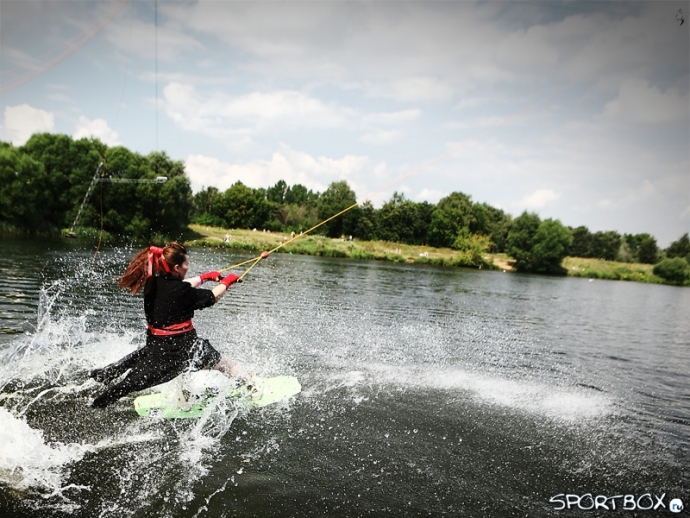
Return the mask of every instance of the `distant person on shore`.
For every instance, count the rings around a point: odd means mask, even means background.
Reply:
[[[142,250],[135,256],[118,282],[119,286],[129,289],[133,295],[144,289],[144,310],[148,327],[145,345],[118,361],[103,368],[91,371],[89,375],[98,382],[108,384],[129,370],[127,377],[108,388],[92,402],[94,407],[106,407],[131,392],[138,391],[169,381],[188,370],[216,369],[230,376],[238,374],[238,367],[224,357],[205,339],[199,338],[192,323],[194,312],[214,305],[239,278],[236,274],[229,274],[223,279],[218,271],[210,271],[189,279],[185,279],[189,266],[187,250],[180,243],[173,242],[163,248],[151,246]],[[213,289],[195,289],[207,280],[220,281]]]

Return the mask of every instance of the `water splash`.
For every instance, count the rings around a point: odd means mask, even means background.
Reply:
[[[319,391],[325,392],[344,391],[350,400],[357,404],[368,400],[371,395],[386,391],[391,392],[404,389],[429,389],[443,392],[445,400],[451,401],[461,393],[467,398],[473,399],[479,403],[500,406],[528,414],[538,415],[573,424],[583,420],[604,418],[614,413],[613,401],[608,395],[574,386],[555,386],[532,380],[516,380],[489,374],[471,372],[465,369],[434,366],[394,367],[382,364],[366,364],[358,369],[334,372],[327,375],[327,384],[304,393],[307,398]]]
[[[97,508],[89,511],[102,516],[134,515],[157,499],[175,507],[184,506],[195,497],[194,488],[199,481],[208,474],[211,464],[222,457],[220,445],[240,411],[224,400],[210,406],[203,418],[181,422],[138,418],[131,407],[131,398],[126,398],[104,411],[91,409],[89,404],[102,388],[86,375],[90,369],[117,360],[141,344],[143,333],[106,322],[94,323],[99,317],[93,310],[71,311],[66,301],[65,282],[57,281],[41,289],[35,331],[19,337],[0,353],[0,484],[25,494],[23,501],[31,508],[51,508],[70,513],[84,510],[83,493],[98,487]],[[181,378],[173,383],[185,383],[191,392],[201,393],[206,386],[224,387],[232,381],[217,372],[203,372]],[[102,477],[116,481],[116,487],[109,492],[103,490]],[[131,499],[132,494],[143,495],[143,500]]]
[[[42,431],[31,428],[23,418],[16,417],[7,410],[0,407],[0,481],[19,490],[25,490],[31,488],[46,489],[50,491],[49,496],[59,493],[69,488],[60,486],[63,480],[68,474],[62,467],[82,459],[87,451],[93,451],[93,447],[77,444],[47,443]]]

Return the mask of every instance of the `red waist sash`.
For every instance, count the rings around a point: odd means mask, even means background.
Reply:
[[[148,328],[150,333],[155,336],[171,336],[180,334],[188,332],[194,329],[191,319],[184,322],[173,324],[159,328],[154,327],[150,324],[147,323]]]

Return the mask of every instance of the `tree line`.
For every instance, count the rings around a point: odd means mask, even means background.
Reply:
[[[183,162],[171,160],[165,153],[155,152],[144,157],[121,146],[108,147],[96,139],[73,139],[67,136],[43,133],[34,135],[20,148],[0,141],[0,229],[28,232],[55,232],[69,227],[74,220],[97,168],[103,162],[103,179],[151,179],[151,183],[100,182],[84,207],[81,226],[85,228],[102,228],[111,235],[136,240],[179,238],[190,223],[229,228],[242,228],[289,232],[303,232],[345,210],[343,214],[320,226],[315,232],[331,237],[351,236],[360,240],[380,240],[406,244],[451,248],[476,258],[476,266],[482,264],[482,253],[505,253],[514,259],[516,270],[563,275],[561,261],[566,255],[652,264],[662,277],[681,283],[690,277],[690,242],[687,233],[665,250],[659,248],[654,237],[648,234],[620,234],[614,231],[591,232],[584,226],[571,228],[554,219],[541,220],[537,214],[526,212],[515,218],[498,208],[472,201],[469,195],[455,191],[435,204],[411,201],[397,192],[377,210],[369,200],[359,206],[354,192],[345,181],[334,182],[321,194],[299,184],[289,185],[283,180],[268,188],[252,188],[237,182],[224,191],[210,186],[193,195]],[[164,184],[152,182],[160,175],[169,178]]]
[[[97,139],[72,140],[69,136],[43,133],[33,135],[23,146],[17,147],[0,141],[0,227],[4,232],[13,231],[32,233],[57,233],[71,226],[74,221],[99,165],[103,163],[103,180],[150,180],[152,183],[120,183],[99,181],[84,208],[81,223],[83,228],[97,229],[102,228],[111,235],[144,240],[148,240],[155,236],[179,236],[189,224],[193,201],[191,187],[182,162],[172,160],[163,153],[155,152],[145,156],[132,152],[121,146],[109,148]],[[168,177],[166,183],[154,183],[158,176]]]

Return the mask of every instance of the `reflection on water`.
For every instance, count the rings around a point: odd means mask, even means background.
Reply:
[[[0,294],[0,515],[14,516],[292,516],[417,515],[551,516],[550,497],[560,493],[642,494],[648,492],[688,495],[687,474],[690,415],[690,395],[687,384],[690,290],[630,283],[554,278],[446,268],[275,255],[260,264],[216,306],[197,313],[194,325],[221,351],[262,375],[293,374],[300,378],[304,392],[290,403],[246,414],[228,404],[198,420],[170,421],[137,418],[128,399],[102,412],[88,407],[100,388],[84,374],[127,353],[143,343],[142,301],[116,288],[113,281],[134,253],[132,249],[105,250],[95,258],[77,242],[38,243],[9,239],[0,267],[6,281]],[[243,258],[218,250],[192,250],[190,273],[221,268]],[[202,371],[180,380],[187,388],[229,383],[221,374]]]

